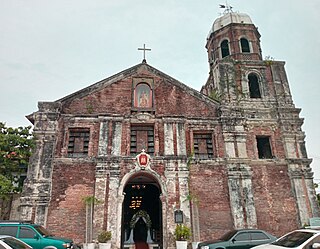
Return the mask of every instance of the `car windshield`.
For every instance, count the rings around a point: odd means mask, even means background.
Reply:
[[[1,239],[3,241],[8,245],[14,249],[29,249],[30,247],[22,242],[14,238],[10,237],[6,237]]]
[[[231,230],[233,231],[230,231],[226,233],[220,237],[220,240],[225,241],[227,241],[231,239],[237,232],[236,230]]]
[[[44,237],[48,236],[52,236],[44,227],[40,226],[34,226],[35,229]]]
[[[313,236],[315,233],[310,232],[296,231],[294,232],[289,234],[283,237],[272,243],[274,245],[276,245],[291,248],[297,247],[299,246]]]

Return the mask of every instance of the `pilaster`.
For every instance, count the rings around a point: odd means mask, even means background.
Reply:
[[[41,225],[46,225],[48,207],[51,196],[51,192],[53,160],[55,152],[56,136],[56,127],[60,112],[60,103],[50,102],[39,102],[38,105],[39,111],[33,114],[34,126],[34,132],[36,140],[36,149],[29,161],[28,173],[24,185],[20,201],[21,201],[20,208],[19,206],[21,220],[31,220]]]
[[[228,182],[230,199],[231,207],[234,223],[234,228],[244,228],[242,227],[257,228],[257,221],[256,212],[254,204],[252,184],[252,173],[250,167],[244,164],[228,164]]]

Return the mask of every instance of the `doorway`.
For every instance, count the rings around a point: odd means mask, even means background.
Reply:
[[[160,198],[161,190],[157,181],[153,176],[146,173],[140,174],[133,176],[127,183],[124,188],[124,196],[122,217],[121,236],[121,248],[132,248],[133,244],[138,249],[148,248],[148,245],[152,245],[152,247],[162,248],[163,241],[162,240],[162,206]]]

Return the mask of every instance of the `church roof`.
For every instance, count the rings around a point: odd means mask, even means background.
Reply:
[[[210,102],[216,102],[205,95],[194,89],[177,80],[155,68],[151,66],[145,62],[142,62],[125,70],[118,73],[91,85],[73,93],[53,102],[60,103],[66,103],[71,101],[77,98],[83,97],[93,92],[98,91],[103,88],[107,86],[117,82],[120,80],[130,76],[142,70],[146,70],[165,79],[172,84],[182,89],[187,92],[191,95],[203,101]]]
[[[44,101],[38,102],[38,111],[34,112],[26,117],[30,122],[34,124],[35,118],[35,114],[41,112],[60,112],[63,107],[67,107],[75,101],[79,101],[81,99],[86,98],[91,95],[100,92],[104,89],[112,88],[111,86],[114,84],[118,84],[121,82],[127,82],[127,79],[131,78],[140,77],[155,77],[162,80],[158,80],[158,83],[163,84],[168,84],[173,86],[177,89],[180,89],[180,93],[184,92],[183,93],[201,101],[204,105],[208,105],[212,107],[217,107],[219,103],[205,95],[168,75],[153,67],[143,61],[143,62],[122,71],[116,74],[97,82],[82,89],[57,100],[52,102],[48,102]]]
[[[243,24],[254,24],[248,14],[240,13],[228,12],[230,13],[225,13],[224,15],[220,17],[215,20],[210,31],[209,36],[214,32],[215,32],[232,23]]]

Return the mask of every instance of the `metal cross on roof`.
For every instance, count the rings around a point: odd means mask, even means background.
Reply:
[[[151,49],[146,48],[145,45],[144,43],[143,48],[138,48],[138,50],[143,50],[143,61],[141,62],[146,63],[145,54],[146,51],[151,51]]]

